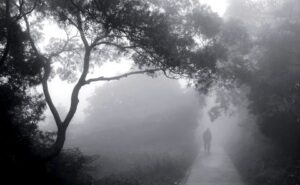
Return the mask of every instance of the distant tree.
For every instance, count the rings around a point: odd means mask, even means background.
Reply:
[[[243,136],[237,140],[235,146],[228,151],[232,152],[236,149],[233,158],[245,179],[249,179],[249,184],[295,184],[299,183],[299,156],[300,152],[299,148],[300,144],[299,110],[299,79],[300,77],[299,58],[300,6],[299,1],[295,0],[271,0],[255,1],[250,0],[244,1],[232,0],[226,15],[222,29],[220,32],[221,41],[228,50],[227,61],[218,66],[218,74],[214,83],[213,90],[217,91],[219,106],[214,107],[210,112],[211,117],[215,119],[223,112],[228,110],[236,101],[238,108],[246,98],[235,93],[241,91],[242,95],[247,94],[246,104],[250,113],[256,117],[254,121],[257,125],[259,130],[258,136],[251,127],[251,122],[247,121],[242,124],[244,131],[252,134],[253,143],[247,143],[248,136]],[[260,161],[256,164],[252,162],[256,160]],[[264,142],[266,137],[268,142]],[[259,164],[264,164],[262,168]],[[240,97],[244,98],[241,102]]]
[[[249,105],[249,110],[256,116],[258,125],[263,133],[267,136],[278,146],[293,155],[299,155],[300,136],[299,119],[300,104],[299,89],[299,51],[299,32],[300,16],[299,12],[300,6],[299,2],[294,0],[283,1],[279,0],[277,1],[267,0],[258,2],[249,0],[250,1],[233,1],[228,10],[227,17],[221,32],[222,42],[228,50],[227,62],[219,66],[218,71],[218,84],[228,89],[235,90],[239,88],[243,85],[248,87],[250,91],[248,95]],[[227,101],[222,108],[216,108],[211,112],[217,116],[221,110],[227,109],[229,105],[228,101],[233,101],[237,99],[236,94],[231,91],[228,95],[233,97],[225,97]],[[227,96],[223,92],[222,97]]]
[[[121,153],[124,159],[125,153],[133,153],[137,150],[139,151],[144,150],[148,152],[154,151],[162,153],[166,152],[170,152],[171,148],[180,152],[184,151],[183,146],[187,148],[194,144],[195,128],[197,127],[198,113],[198,103],[201,101],[195,95],[193,90],[188,91],[181,88],[179,84],[175,81],[161,77],[154,79],[139,75],[129,77],[125,80],[121,81],[108,83],[101,87],[95,90],[95,95],[89,98],[90,105],[86,110],[87,115],[84,124],[74,125],[69,131],[74,137],[71,142],[74,145],[84,148],[88,151],[94,153],[100,153],[103,155],[116,150]]]
[[[19,14],[23,18],[32,49],[43,67],[42,82],[45,99],[54,117],[58,131],[55,142],[46,153],[45,158],[50,158],[59,154],[63,147],[65,141],[67,129],[76,112],[79,101],[78,96],[82,87],[94,82],[116,80],[132,75],[144,73],[152,74],[157,71],[161,71],[170,78],[176,78],[180,76],[191,78],[210,78],[215,70],[216,62],[224,56],[224,50],[216,40],[216,35],[222,22],[220,18],[207,7],[199,5],[198,1],[169,1],[168,5],[159,1],[117,0],[101,0],[83,1],[73,0],[21,1],[11,1],[15,9],[19,10]],[[53,102],[48,87],[48,80],[55,74],[70,81],[75,81],[79,77],[72,92],[70,107],[66,116],[63,120]],[[43,19],[54,19],[67,33],[67,40],[53,40],[45,52],[37,47],[38,32],[34,31],[33,18],[38,22]],[[115,60],[121,57],[126,57],[134,61],[139,70],[111,77],[86,78],[92,66]]]
[[[300,10],[300,2],[296,0],[264,0],[260,1],[250,0],[241,1],[237,0],[231,0],[224,21],[221,31],[219,32],[220,42],[227,48],[227,62],[219,63],[216,74],[210,89],[216,93],[218,106],[211,109],[210,114],[211,118],[215,119],[235,105],[238,107],[245,102],[250,113],[256,117],[254,122],[258,125],[259,132],[258,136],[266,136],[268,142],[259,139],[251,127],[251,123],[247,122],[243,124],[243,128],[252,134],[253,144],[247,144],[247,137],[241,136],[245,141],[238,140],[238,144],[235,145],[235,149],[242,145],[242,149],[245,153],[238,151],[235,156],[237,163],[245,177],[245,179],[249,178],[251,184],[296,184],[300,182],[299,177],[300,134],[299,119],[300,108],[299,83],[300,75],[299,58]],[[262,169],[260,165],[249,164],[249,159],[252,163],[251,157],[256,160],[260,160],[265,165]],[[252,174],[250,170],[249,165],[255,170]],[[250,157],[247,150],[251,151]],[[241,92],[240,96],[237,92]]]

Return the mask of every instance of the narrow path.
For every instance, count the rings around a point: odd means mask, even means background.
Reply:
[[[246,185],[242,181],[236,169],[231,160],[221,147],[213,149],[210,154],[200,154],[193,165],[185,183],[185,185]]]

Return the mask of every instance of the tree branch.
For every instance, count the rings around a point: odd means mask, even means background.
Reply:
[[[71,1],[72,5],[76,8],[77,8],[78,11],[83,11],[83,9],[79,6],[72,0]]]
[[[66,31],[67,38],[64,42],[63,46],[56,51],[49,54],[48,55],[48,59],[50,60],[55,57],[59,57],[63,52],[67,52],[74,51],[74,48],[68,48],[68,46],[70,42],[72,39],[77,37],[76,35],[71,37],[70,38],[68,34]]]
[[[79,96],[80,89],[85,85],[85,79],[88,73],[90,63],[90,59],[91,49],[89,46],[88,48],[86,48],[84,59],[83,70],[79,79],[75,86],[74,86],[71,97],[71,102],[69,110],[67,115],[64,121],[63,122],[64,127],[67,128],[74,115],[76,112],[78,106],[79,100],[78,96]]]
[[[25,23],[26,27],[26,31],[28,35],[31,47],[32,47],[37,56],[41,57],[43,58],[45,58],[41,56],[43,55],[40,55],[40,53],[37,48],[34,42],[34,41],[31,36],[31,32],[29,22],[27,18],[26,14],[23,14],[23,16]]]
[[[16,20],[18,20],[27,15],[33,12],[35,8],[36,8],[38,4],[37,0],[35,1],[34,2],[33,6],[26,12],[23,11],[24,4],[25,4],[24,0],[19,0],[19,5],[18,5],[15,3],[13,4],[17,6],[19,10],[19,14],[16,16]]]
[[[43,91],[45,96],[45,99],[52,113],[56,123],[57,127],[60,128],[62,127],[62,122],[59,114],[52,100],[51,96],[49,92],[48,85],[48,79],[50,75],[51,70],[50,66],[50,62],[49,62],[45,65],[44,70],[44,76],[42,82]]]
[[[80,14],[80,12],[78,12],[77,17],[77,24],[78,22],[77,28],[80,34],[82,42],[83,42],[85,48],[85,52],[83,64],[83,70],[79,79],[75,86],[74,86],[71,97],[71,102],[69,110],[65,119],[63,122],[64,129],[65,128],[67,128],[75,114],[78,106],[79,100],[78,96],[81,89],[85,82],[86,77],[88,73],[90,65],[90,57],[92,48],[89,44],[86,38],[85,34],[83,30],[82,24],[82,20]]]
[[[110,45],[115,47],[121,50],[129,49],[133,49],[139,47],[136,45],[132,45],[124,46],[116,43],[105,41],[101,41],[103,42],[97,42],[96,44],[96,42],[92,45],[93,47],[99,45],[105,44],[106,45]]]
[[[92,78],[85,81],[84,85],[91,84],[89,83],[100,81],[104,81],[119,80],[119,79],[127,77],[132,75],[139,74],[150,73],[154,73],[154,72],[162,70],[163,69],[157,68],[159,69],[150,69],[146,70],[136,71],[125,73],[121,75],[110,77],[103,77],[103,76],[96,78]]]
[[[77,24],[78,22],[77,28],[80,34],[80,35],[85,47],[88,48],[89,46],[89,44],[85,35],[84,32],[82,24],[82,21],[81,16],[79,11],[77,14]]]
[[[182,77],[180,76],[171,76],[165,71],[167,70],[163,70],[164,75],[168,78],[171,79],[178,80]]]
[[[52,100],[51,96],[49,92],[48,85],[48,79],[50,75],[51,71],[51,68],[49,59],[48,59],[39,52],[31,36],[30,27],[26,14],[23,14],[23,17],[25,21],[27,32],[29,39],[31,45],[34,51],[39,58],[44,61],[44,75],[42,81],[43,90],[45,97],[45,99],[48,105],[50,110],[52,113],[56,123],[56,124],[59,129],[62,125],[62,122],[59,114]]]

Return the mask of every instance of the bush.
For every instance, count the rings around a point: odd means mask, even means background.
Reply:
[[[195,153],[180,155],[162,154],[158,155],[143,155],[142,160],[140,156],[140,160],[125,171],[121,172],[118,174],[113,174],[105,176],[95,182],[96,185],[142,185],[170,185],[179,184],[186,174],[186,172],[193,162],[196,155],[196,151]]]

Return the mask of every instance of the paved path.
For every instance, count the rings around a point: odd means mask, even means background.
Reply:
[[[210,154],[203,154],[201,153],[197,159],[192,167],[190,172],[186,180],[185,185],[246,185],[242,181],[236,169],[231,160],[221,147],[212,150]]]

